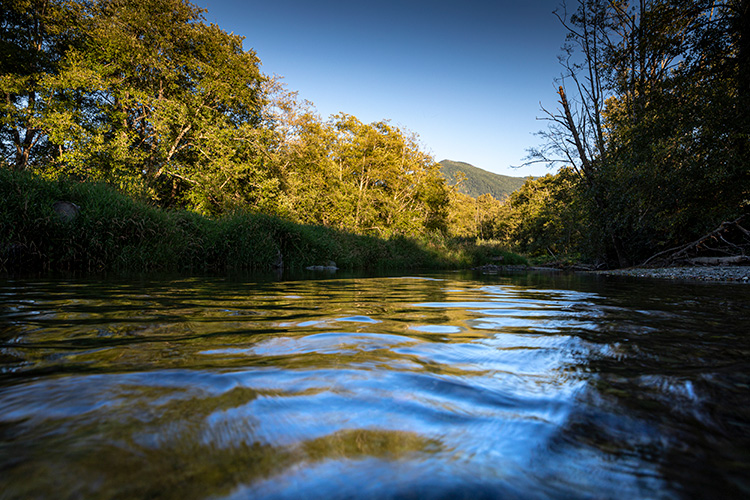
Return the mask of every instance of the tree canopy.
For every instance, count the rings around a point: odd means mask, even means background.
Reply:
[[[130,194],[163,207],[189,208],[210,216],[238,209],[278,214],[298,221],[327,225],[358,232],[385,235],[441,230],[445,227],[448,192],[435,160],[422,151],[416,137],[383,121],[367,125],[344,113],[324,121],[280,84],[260,72],[260,60],[252,50],[243,49],[243,39],[206,22],[201,9],[184,0],[3,0],[0,39],[3,65],[0,91],[3,95],[0,140],[4,163],[15,170],[31,170],[46,176],[107,182]]]

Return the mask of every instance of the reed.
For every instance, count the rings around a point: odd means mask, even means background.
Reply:
[[[216,219],[210,219],[189,211],[169,211],[158,209],[123,195],[105,184],[45,180],[30,174],[0,169],[0,268],[6,271],[172,271],[193,272],[266,271],[280,267],[293,270],[334,260],[340,268],[351,270],[441,269],[465,267],[487,263],[503,249],[480,242],[457,242],[436,234],[414,238],[401,236],[385,239],[339,231],[328,227],[301,225],[275,216],[246,212],[231,213]],[[61,201],[73,203],[79,209],[65,216],[55,211],[55,203]]]

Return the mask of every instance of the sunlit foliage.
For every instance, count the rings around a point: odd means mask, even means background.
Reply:
[[[434,160],[422,150],[416,137],[384,121],[368,124],[343,113],[324,120],[278,82],[260,73],[260,60],[253,51],[243,48],[243,39],[205,22],[201,9],[184,0],[3,0],[2,18],[2,119],[0,133],[4,165],[19,171],[29,170],[50,178],[69,178],[87,181],[103,181],[136,198],[164,208],[186,208],[211,217],[239,210],[275,214],[297,221],[379,236],[443,231],[446,226],[448,191]]]
[[[571,168],[563,168],[555,175],[549,174],[539,178],[527,181],[520,189],[512,194],[509,200],[506,239],[518,250],[532,256],[544,256],[555,261],[564,257],[568,259],[586,254],[590,257],[592,253],[589,248],[584,248],[589,224],[586,218],[586,211],[582,205],[580,181]]]
[[[287,198],[291,210],[300,221],[383,236],[444,229],[447,215],[448,190],[436,164],[430,156],[421,151],[417,139],[384,121],[366,125],[351,115],[339,114],[324,122],[312,112],[307,111],[293,118],[293,124],[282,144],[285,151],[280,160],[284,161],[285,175],[284,179]]]

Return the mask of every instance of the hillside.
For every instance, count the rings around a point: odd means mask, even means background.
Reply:
[[[440,162],[442,175],[448,180],[449,184],[455,184],[455,176],[457,172],[462,172],[466,175],[466,179],[459,187],[459,191],[470,196],[475,197],[488,193],[499,200],[506,198],[511,193],[522,186],[527,178],[509,176],[492,173],[466,163],[448,160],[442,160]]]

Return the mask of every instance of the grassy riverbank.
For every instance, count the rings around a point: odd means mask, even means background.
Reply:
[[[254,213],[235,213],[213,220],[188,211],[164,211],[131,199],[102,184],[48,181],[29,174],[0,169],[0,268],[6,272],[75,270],[88,271],[169,271],[210,272],[244,270],[271,270],[282,261],[285,269],[299,269],[333,260],[342,269],[447,269],[483,265],[502,255],[504,263],[523,264],[525,260],[494,245],[450,240],[438,235],[419,238],[400,237],[385,239],[348,233],[325,227],[300,225],[277,217]],[[68,201],[80,207],[78,214],[67,220],[54,211],[53,205],[58,201]]]

